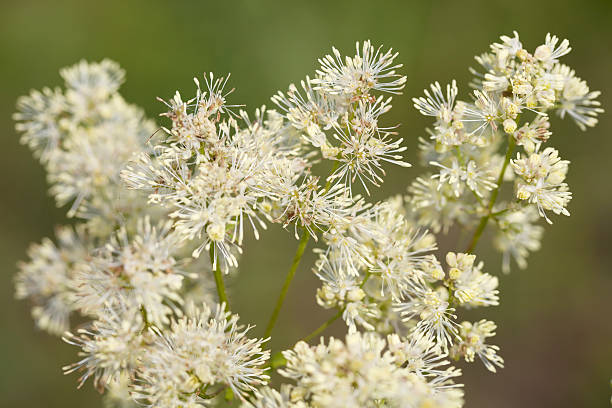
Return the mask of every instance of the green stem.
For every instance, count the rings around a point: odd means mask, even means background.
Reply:
[[[341,316],[345,308],[339,310],[336,314],[319,326],[319,327],[309,334],[300,340],[307,342],[309,341],[322,332]],[[279,367],[286,365],[286,361],[281,352],[278,352],[273,355],[267,365],[274,370]]]
[[[220,302],[225,304],[226,310],[229,310],[229,304],[225,289],[223,278],[220,265],[220,261],[216,263],[216,268],[213,269],[214,277],[217,290],[218,297]],[[211,265],[215,265],[214,252],[214,243],[211,243],[210,248],[210,257]]]
[[[302,341],[308,342],[309,341],[322,332],[343,314],[343,309],[342,309],[337,312],[337,313],[322,324],[316,329],[312,332],[306,336],[302,338]]]
[[[308,242],[310,238],[310,234],[306,228],[302,228],[303,233],[298,246],[290,269],[288,273],[276,303],[275,308],[269,320],[264,336],[265,338],[270,337],[275,325],[286,296],[290,285],[294,277],[300,263]],[[339,161],[334,161],[333,167],[330,173],[330,177],[335,172],[339,165]],[[331,180],[328,179],[324,189],[325,193],[331,188]]]
[[[364,289],[363,288],[369,279],[371,275],[371,272],[368,270],[365,275],[363,280],[359,287],[362,289]]]
[[[466,253],[472,253],[476,246],[488,222],[492,215],[492,210],[497,199],[506,170],[512,156],[515,145],[514,137],[510,135],[505,157],[503,165],[497,180],[497,187],[492,193],[487,208],[487,212],[481,219],[479,224],[469,245],[466,250]]]
[[[270,336],[275,325],[290,285],[294,277],[303,255],[310,237],[310,235],[306,228],[304,228],[303,233],[298,246],[290,269],[288,273],[278,298],[273,312],[269,320],[264,336],[264,338],[270,337]]]
[[[341,317],[346,307],[343,307],[333,316],[308,335],[302,338],[302,341],[308,342],[316,336],[321,333],[325,330],[336,320]],[[286,361],[283,356],[281,352],[276,352],[278,353],[274,353],[266,366],[271,368],[274,370],[279,367],[286,365]],[[371,276],[370,272],[368,271],[365,276],[360,286],[361,289]]]

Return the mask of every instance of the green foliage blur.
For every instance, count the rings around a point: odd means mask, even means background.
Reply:
[[[612,111],[612,0],[587,1],[367,1],[273,1],[251,0],[217,1],[110,0],[93,2],[72,0],[20,0],[0,4],[0,127],[2,131],[2,157],[0,161],[0,407],[99,407],[103,404],[90,383],[76,391],[76,376],[62,376],[61,366],[76,360],[76,349],[34,328],[27,302],[15,301],[12,279],[29,243],[51,235],[54,225],[66,222],[64,209],[57,209],[47,193],[45,175],[26,147],[20,145],[11,118],[17,97],[34,89],[62,84],[57,70],[84,58],[89,60],[116,59],[127,71],[127,81],[121,91],[127,100],[143,107],[152,118],[164,109],[155,96],[170,98],[177,88],[186,96],[194,92],[192,77],[209,70],[221,75],[231,71],[232,103],[243,104],[251,112],[277,91],[315,71],[317,58],[329,52],[333,44],[346,54],[354,51],[354,41],[366,39],[398,49],[408,82],[404,95],[396,97],[388,120],[400,123],[409,161],[416,163],[416,142],[430,122],[413,109],[410,99],[435,80],[445,83],[455,78],[465,99],[473,56],[481,53],[502,34],[518,31],[526,48],[533,50],[549,31],[570,40],[574,51],[562,60],[603,94],[600,99],[606,111]],[[571,218],[557,216],[545,235],[542,250],[529,257],[529,269],[500,277],[501,306],[479,310],[479,315],[499,322],[496,344],[500,344],[507,368],[493,375],[478,363],[464,366],[467,407],[606,407],[610,398],[609,380],[612,376],[612,274],[612,198],[611,179],[612,123],[606,112],[597,127],[584,134],[570,121],[553,118],[551,142],[571,164],[568,182],[575,196],[570,205]],[[257,323],[256,334],[261,335],[296,246],[292,233],[273,226],[260,240],[247,243],[238,280],[229,283],[233,306],[244,322]],[[315,305],[311,256],[303,261],[280,318],[273,348],[287,347],[328,318],[330,313]],[[420,173],[419,166],[408,169],[389,167],[384,186],[373,195],[376,200],[405,191],[407,184]],[[484,239],[477,250],[490,273],[501,275],[501,260]],[[460,233],[442,239],[441,248],[453,248]],[[327,333],[342,333],[339,324]]]

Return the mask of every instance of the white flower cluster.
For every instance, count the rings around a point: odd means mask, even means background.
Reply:
[[[145,202],[136,195],[125,190],[119,182],[119,171],[134,153],[145,149],[144,141],[156,130],[153,122],[145,118],[141,109],[127,103],[117,91],[124,79],[125,73],[115,62],[105,60],[99,63],[90,64],[83,61],[71,67],[62,69],[61,73],[66,85],[66,90],[44,88],[42,92],[32,91],[30,95],[19,99],[17,104],[19,112],[14,115],[17,130],[22,133],[21,141],[29,146],[45,167],[51,187],[51,191],[59,206],[72,203],[67,215],[90,219],[113,220],[125,213],[129,213]]]
[[[57,244],[46,237],[40,244],[32,244],[28,252],[31,261],[18,264],[21,272],[15,277],[16,294],[18,298],[30,298],[34,304],[32,314],[38,327],[51,333],[59,335],[70,328],[69,321],[70,314],[74,309],[74,295],[71,283],[80,267],[81,262],[87,260],[90,250],[88,241],[82,228],[72,229],[74,228],[66,226],[57,228],[56,232]]]
[[[301,406],[305,400],[313,407],[414,407],[431,406],[444,408],[461,407],[463,394],[459,386],[452,383],[452,378],[460,375],[461,371],[451,368],[443,368],[449,363],[440,356],[430,356],[430,350],[423,349],[418,343],[403,343],[397,335],[390,335],[386,341],[375,333],[357,333],[347,335],[345,342],[332,337],[327,345],[323,343],[312,347],[304,342],[298,342],[293,349],[283,353],[287,361],[287,367],[278,373],[295,381],[296,385],[288,390],[290,402],[297,401],[297,404],[286,403],[286,407]]]
[[[589,90],[585,82],[576,76],[574,71],[559,62],[560,58],[570,52],[569,42],[548,34],[544,43],[530,53],[523,46],[516,31],[513,37],[501,36],[501,43],[492,44],[490,52],[475,57],[485,72],[472,71],[475,75],[472,102],[457,101],[458,89],[454,80],[445,90],[436,82],[423,97],[413,99],[416,108],[423,114],[435,118],[434,129],[429,131],[430,140],[421,140],[422,159],[439,172],[417,178],[410,187],[408,198],[413,216],[422,224],[431,226],[434,231],[447,230],[457,223],[465,228],[478,225],[474,239],[467,251],[472,251],[488,221],[492,221],[496,229],[495,245],[503,254],[505,271],[509,270],[511,256],[524,269],[528,252],[539,249],[543,228],[536,224],[533,209],[550,224],[548,211],[569,216],[567,206],[572,196],[565,182],[569,161],[561,159],[557,150],[551,147],[544,147],[551,137],[549,114],[555,110],[561,118],[569,115],[582,130],[596,125],[598,113],[603,112],[597,99],[599,92]],[[500,191],[507,182],[514,182],[514,200],[497,201]],[[524,151],[512,159],[517,145]],[[512,167],[513,173],[506,171],[508,166]]]
[[[236,254],[240,252],[246,223],[258,236],[257,227],[265,228],[264,219],[272,219],[270,199],[276,201],[283,190],[299,189],[295,184],[306,163],[298,156],[290,135],[282,129],[282,119],[274,111],[259,110],[254,121],[250,121],[245,112],[241,112],[245,126],[241,128],[226,102],[225,78],[214,79],[212,75],[206,79],[207,91],[201,91],[198,84],[196,98],[183,102],[179,93],[167,104],[170,110],[166,114],[172,121],[172,127],[165,130],[167,138],[155,147],[153,156],[143,152],[136,161],[127,166],[122,175],[129,187],[149,192],[149,201],[169,209],[175,231],[185,240],[197,239],[200,243],[193,254],[196,258],[203,249],[212,250],[214,266],[221,262],[225,270],[237,266]]]
[[[490,371],[496,372],[496,366],[503,367],[503,359],[495,353],[499,350],[498,346],[484,344],[484,340],[495,335],[496,326],[493,321],[482,320],[474,323],[466,322],[462,322],[460,330],[461,342],[452,347],[451,356],[456,356],[456,358],[464,357],[466,361],[473,361],[476,354]]]
[[[473,252],[490,221],[495,227],[493,243],[503,255],[503,271],[509,271],[511,258],[523,269],[530,252],[539,249],[544,227],[536,223],[550,212],[567,215],[571,194],[565,181],[568,165],[553,147],[542,147],[551,138],[549,112],[572,117],[581,129],[595,125],[601,109],[593,91],[558,59],[570,51],[568,42],[551,35],[531,55],[514,34],[476,58],[486,73],[476,75],[471,103],[460,101],[455,80],[445,87],[436,82],[413,104],[422,114],[436,118],[428,140],[420,140],[422,159],[431,169],[408,186],[408,195],[374,203],[366,201],[371,189],[383,183],[386,163],[409,167],[400,154],[405,150],[394,126],[382,125],[383,115],[391,109],[391,94],[400,95],[407,79],[398,72],[397,53],[357,42],[355,56],[342,57],[338,49],[321,59],[315,75],[272,97],[279,111],[260,107],[252,117],[228,101],[227,79],[204,75],[204,88],[196,78],[196,96],[185,101],[179,93],[165,103],[170,124],[159,131],[117,93],[124,75],[115,63],[80,64],[62,71],[67,91],[45,89],[18,100],[17,128],[47,170],[58,205],[73,202],[68,214],[82,219],[78,226],[58,228],[56,243],[48,239],[30,248],[30,261],[21,265],[15,284],[18,298],[31,298],[37,325],[80,348],[81,360],[64,368],[66,373],[79,372],[81,386],[88,378],[115,403],[174,408],[214,406],[237,397],[245,407],[269,408],[346,407],[462,407],[461,371],[451,366],[448,359],[474,361],[477,355],[490,372],[504,366],[497,346],[487,343],[498,327],[492,321],[463,322],[457,317],[466,309],[499,305],[498,277],[486,271]],[[245,228],[259,238],[259,229],[271,224],[290,226],[300,243],[263,338],[248,337],[251,327],[240,325],[228,302],[223,275],[235,271],[245,243]],[[271,354],[267,343],[310,237],[318,243],[313,273],[322,283],[316,294],[317,304],[337,314],[287,350]],[[466,250],[438,252],[436,235],[457,226],[474,232]],[[344,340],[322,338],[317,345],[307,344],[340,317],[348,329]],[[273,370],[288,381],[276,390],[268,384]],[[70,328],[71,313],[90,321],[77,330]],[[503,186],[513,184],[513,198],[497,201]],[[326,163],[332,168],[329,175],[316,174]]]
[[[20,271],[15,280],[17,297],[30,298],[35,305],[31,311],[38,326],[81,348],[81,360],[64,368],[67,373],[79,371],[81,386],[90,376],[99,390],[108,390],[109,400],[136,399],[144,405],[183,407],[188,400],[201,407],[207,400],[201,390],[208,386],[229,387],[244,398],[255,386],[265,382],[264,365],[270,352],[262,350],[262,340],[246,338],[247,330],[237,323],[238,318],[215,303],[209,276],[202,276],[211,266],[190,256],[194,246],[185,241],[169,220],[167,212],[147,205],[146,197],[126,189],[120,178],[120,170],[135,156],[149,150],[145,143],[155,131],[154,125],[144,118],[140,110],[126,103],[117,92],[124,72],[112,61],[91,64],[83,62],[62,71],[68,89],[37,92],[18,100],[17,127],[48,171],[53,193],[60,204],[75,200],[67,215],[77,215],[83,221],[74,227],[59,227],[56,232],[57,243],[47,238],[29,249],[30,261],[20,264]],[[77,314],[90,321],[71,334],[70,314]],[[208,360],[192,358],[205,347],[209,348]],[[175,368],[164,377],[156,377],[157,370]],[[194,364],[193,371],[185,367],[185,358]],[[207,376],[202,375],[202,366],[209,371]],[[211,314],[210,307],[216,307],[217,311]],[[195,371],[201,376],[196,382]]]
[[[303,94],[292,84],[286,94],[280,93],[272,99],[285,114],[261,107],[252,121],[244,111],[237,118],[225,100],[229,92],[224,91],[227,79],[206,78],[206,91],[201,91],[198,79],[196,97],[184,102],[179,93],[167,104],[172,125],[166,132],[166,140],[155,146],[153,155],[144,153],[121,173],[129,187],[148,191],[150,202],[160,204],[171,211],[175,230],[186,239],[196,239],[200,244],[194,252],[196,257],[205,249],[212,252],[214,267],[219,262],[225,272],[237,265],[236,254],[241,252],[245,223],[258,238],[258,227],[265,228],[264,220],[295,226],[296,237],[300,228],[316,239],[320,233],[328,231],[333,224],[344,221],[363,205],[358,195],[353,196],[351,184],[358,177],[366,190],[368,182],[375,185],[382,181],[382,161],[406,165],[397,154],[405,149],[400,147],[401,139],[393,139],[394,132],[377,124],[380,116],[391,108],[390,100],[372,95],[373,91],[380,90],[397,93],[403,88],[405,78],[395,74],[393,62],[397,54],[381,53],[365,42],[361,51],[357,47],[357,55],[342,62],[336,49],[337,61],[329,56],[323,60],[321,70],[313,80],[308,78],[302,82]],[[322,157],[336,162],[336,169],[327,179],[327,185],[321,185],[311,171],[314,162],[313,149],[320,150]]]
[[[301,90],[292,84],[286,93],[280,92],[272,99],[285,113],[285,118],[294,128],[302,133],[303,141],[320,150],[322,158],[337,161],[336,170],[328,177],[330,181],[341,181],[351,190],[351,183],[358,178],[367,192],[369,183],[378,187],[384,173],[381,165],[386,162],[408,167],[399,154],[405,150],[401,145],[402,139],[394,139],[393,127],[379,127],[380,116],[391,109],[391,99],[372,94],[377,91],[400,94],[407,79],[395,71],[403,65],[393,62],[398,55],[390,50],[382,53],[382,47],[374,48],[368,40],[362,44],[356,43],[356,56],[343,59],[339,51],[334,48],[333,53],[319,60],[321,66],[314,79],[307,77],[301,84]]]
[[[256,391],[256,387],[265,384],[269,378],[263,367],[271,352],[262,350],[263,340],[258,339],[250,339],[246,336],[250,328],[237,325],[238,316],[225,311],[223,306],[218,306],[214,314],[205,305],[201,310],[190,304],[186,309],[185,315],[172,323],[170,329],[165,333],[160,330],[156,330],[150,346],[143,357],[137,375],[142,380],[134,385],[134,398],[146,406],[157,407],[194,407],[206,404],[202,397],[206,395],[206,387],[212,384],[225,383],[237,395],[243,396]]]

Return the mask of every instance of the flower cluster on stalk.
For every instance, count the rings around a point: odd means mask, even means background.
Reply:
[[[407,149],[395,126],[383,123],[394,95],[400,95],[406,83],[396,52],[364,42],[356,45],[355,55],[345,57],[336,49],[321,59],[314,74],[271,97],[276,110],[261,106],[251,116],[230,101],[229,76],[195,78],[195,96],[186,99],[178,92],[165,102],[164,125],[159,128],[117,93],[125,75],[115,62],[83,63],[61,70],[66,89],[36,91],[18,100],[17,129],[47,171],[51,192],[60,206],[71,204],[66,215],[77,218],[74,226],[58,227],[55,238],[33,244],[15,279],[17,297],[31,299],[36,325],[79,348],[80,360],[63,368],[66,373],[79,372],[79,387],[89,379],[113,403],[174,408],[213,406],[235,398],[245,407],[272,408],[340,407],[463,407],[461,373],[450,360],[481,361],[491,373],[505,365],[498,346],[488,343],[498,327],[492,320],[461,321],[464,310],[499,305],[498,273],[478,260],[474,250],[488,224],[493,227],[493,245],[502,255],[502,271],[509,272],[512,260],[523,269],[530,253],[540,248],[544,227],[539,220],[550,222],[551,213],[569,215],[567,207],[572,196],[565,180],[569,165],[552,146],[551,113],[572,118],[581,130],[594,126],[601,110],[595,91],[559,60],[570,51],[569,42],[550,35],[530,54],[514,33],[475,58],[481,70],[474,70],[473,91],[469,100],[461,101],[456,80],[443,87],[437,81],[412,101],[417,110],[435,121],[419,144],[422,165],[430,166],[407,187],[407,194],[376,202],[368,200],[372,189],[381,187],[387,165],[410,166],[401,155]],[[263,339],[251,336],[252,325],[242,326],[227,301],[223,279],[235,280],[246,237],[277,223],[300,240],[297,255]],[[314,332],[280,353],[271,353],[267,344],[288,287],[310,237],[316,242],[313,275],[321,281],[315,295],[318,305],[337,314]],[[474,232],[466,247],[440,252],[437,237],[456,227]],[[348,330],[343,338],[314,339],[338,317]],[[274,369],[284,379],[281,387],[269,383]],[[85,324],[74,326],[72,315]]]

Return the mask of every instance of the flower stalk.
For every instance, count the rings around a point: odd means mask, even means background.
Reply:
[[[269,338],[274,328],[281,310],[290,285],[295,275],[304,253],[310,238],[309,232],[305,229],[304,228],[291,266],[287,274],[284,282],[276,302],[275,307],[269,319],[265,332],[264,337]]]
[[[510,135],[503,164],[497,180],[497,187],[493,190],[487,207],[486,214],[481,219],[465,252],[469,254],[473,252],[481,236],[484,231],[489,220],[493,215],[492,210],[494,206],[501,188],[506,170],[510,162],[514,149],[516,143],[514,137]]]
[[[227,309],[229,309],[229,303],[225,288],[222,271],[221,270],[220,263],[217,259],[216,265],[213,269],[214,278],[218,297],[221,304],[225,304]],[[211,265],[215,265],[214,243],[210,245],[210,257]]]
[[[67,214],[82,221],[57,230],[55,239],[32,245],[15,281],[17,296],[33,300],[36,325],[80,349],[80,360],[63,368],[65,373],[80,372],[79,386],[89,379],[112,399],[123,395],[146,407],[206,406],[215,398],[256,407],[365,406],[429,406],[456,408],[463,406],[463,391],[456,378],[462,374],[449,360],[481,361],[491,373],[505,365],[498,346],[488,343],[498,326],[492,321],[458,321],[467,309],[499,305],[499,279],[472,253],[492,218],[493,246],[502,253],[503,271],[509,270],[511,260],[524,269],[529,253],[539,249],[544,228],[536,223],[552,214],[570,216],[567,206],[573,195],[565,181],[569,165],[552,146],[543,146],[551,135],[549,113],[571,117],[581,129],[594,126],[602,110],[595,91],[558,60],[570,51],[569,42],[550,35],[530,54],[514,32],[476,58],[485,73],[477,73],[471,98],[459,101],[456,80],[443,87],[437,81],[412,101],[418,110],[435,121],[428,140],[420,138],[421,157],[434,168],[411,182],[406,197],[396,196],[375,203],[368,200],[369,188],[382,186],[388,164],[410,167],[401,154],[407,149],[394,126],[385,125],[382,116],[392,108],[390,95],[400,95],[406,83],[395,51],[375,47],[368,41],[357,44],[354,56],[342,56],[338,49],[320,59],[317,72],[271,98],[278,109],[258,108],[252,117],[228,101],[227,78],[205,75],[192,98],[184,99],[179,92],[165,102],[168,122],[152,147],[145,145],[159,127],[117,93],[125,74],[114,62],[79,63],[61,71],[67,89],[35,91],[18,101],[17,129],[48,172],[51,191],[59,205],[72,204]],[[251,327],[230,312],[223,274],[235,279],[248,232],[256,238],[270,224],[294,227],[298,246],[265,329],[265,338],[250,338]],[[311,237],[317,244],[313,273],[320,281],[315,302],[334,314],[290,348],[271,354],[270,339]],[[439,260],[436,234],[466,225],[477,225],[466,252],[448,252]],[[508,167],[514,172],[514,198],[497,202]],[[346,336],[323,338],[322,333],[338,320],[345,324]],[[290,381],[277,390],[269,386],[271,369]],[[324,186],[318,173],[318,162],[334,163]],[[212,276],[197,259],[206,248],[209,252]],[[81,328],[71,327],[71,315],[90,320]],[[530,116],[529,122],[518,124],[521,111]],[[355,182],[365,194],[352,194]],[[125,405],[126,401],[110,401],[110,405]]]

